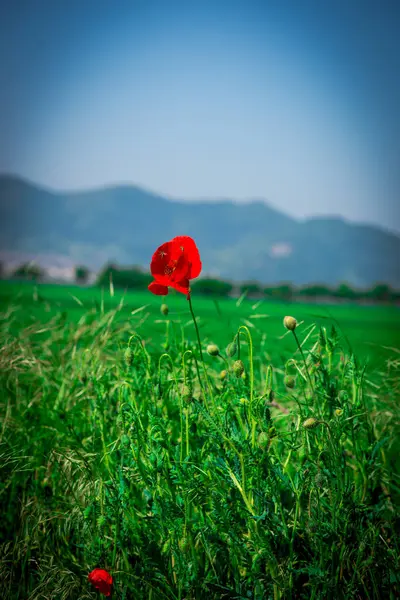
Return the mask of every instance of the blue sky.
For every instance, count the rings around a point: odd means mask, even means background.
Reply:
[[[400,232],[399,192],[400,188],[400,35],[400,3],[396,1],[340,0],[235,1],[117,0],[7,0],[0,7],[0,172],[12,172],[54,189],[76,189],[128,181],[160,193],[185,200],[223,198],[243,200],[260,199],[300,219],[315,214],[341,215],[351,220],[375,223]]]

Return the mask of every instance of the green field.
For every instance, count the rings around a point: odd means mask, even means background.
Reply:
[[[0,282],[1,395],[0,456],[0,564],[1,598],[73,600],[97,597],[86,577],[93,568],[107,569],[114,578],[112,597],[125,600],[169,598],[178,600],[312,598],[397,598],[400,594],[399,559],[400,499],[399,308],[393,306],[319,305],[192,297],[202,349],[185,296],[171,293],[165,300],[146,292],[124,294],[104,289]],[[292,315],[299,322],[294,333],[283,327],[284,315]],[[225,348],[237,336],[235,353],[229,357]],[[206,348],[216,343],[221,354],[211,357]],[[159,312],[163,300],[169,305],[168,316]]]
[[[360,359],[367,360],[375,366],[382,366],[400,342],[400,308],[396,306],[361,306],[350,303],[342,305],[318,305],[286,302],[252,301],[244,298],[242,302],[232,299],[213,300],[194,297],[193,303],[204,343],[214,341],[223,347],[229,342],[240,325],[247,324],[261,348],[261,342],[268,359],[276,359],[283,361],[294,351],[293,342],[281,327],[284,315],[293,313],[299,322],[304,322],[303,330],[314,324],[330,327],[336,325],[343,340],[344,346],[353,350]],[[0,282],[0,306],[3,310],[10,304],[17,308],[13,314],[14,325],[18,328],[38,321],[46,322],[61,312],[65,313],[68,321],[77,323],[81,317],[91,311],[106,312],[121,306],[116,320],[127,322],[132,318],[132,323],[154,349],[158,350],[165,337],[165,318],[159,313],[162,299],[147,292],[124,292],[116,289],[112,298],[108,289],[86,288],[71,286],[42,285],[34,286],[28,283],[16,283]],[[194,332],[188,304],[183,295],[172,292],[168,297],[169,312],[168,319],[172,320],[171,335],[181,337],[181,326],[185,326],[185,337],[194,340]],[[139,319],[132,317],[131,312],[143,307]]]

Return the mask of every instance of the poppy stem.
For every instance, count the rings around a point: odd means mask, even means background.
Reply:
[[[310,385],[312,392],[314,392],[314,388],[311,379],[308,369],[306,360],[302,347],[295,331],[294,329],[292,332],[296,342],[297,346],[300,351],[303,361],[308,381]]]
[[[191,315],[193,320],[197,336],[198,343],[199,347],[199,351],[201,360],[204,365],[204,360],[202,350],[200,336],[198,327],[195,315],[194,315],[192,303],[191,299],[191,295],[189,292],[188,298]]]
[[[201,345],[201,341],[198,327],[195,315],[194,315],[192,303],[191,298],[190,292],[187,297],[189,304],[191,314],[194,324],[196,332],[198,342],[200,357],[202,362],[207,386],[210,397],[212,403],[213,397],[208,376]]]
[[[250,377],[250,401],[249,405],[250,411],[251,429],[251,433],[252,447],[255,448],[255,441],[257,422],[254,416],[254,408],[253,404],[254,390],[254,376],[253,353],[253,344],[251,335],[249,330],[247,326],[241,325],[238,330],[238,341],[240,338],[240,333],[244,332],[247,334],[249,347],[249,355]]]

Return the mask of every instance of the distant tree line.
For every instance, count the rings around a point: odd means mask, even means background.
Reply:
[[[358,290],[345,283],[333,288],[322,284],[317,285],[294,286],[289,283],[266,287],[255,281],[238,284],[217,278],[202,278],[191,281],[191,288],[194,293],[201,295],[213,297],[224,297],[245,294],[250,298],[262,298],[287,301],[303,299],[309,301],[320,301],[324,299],[328,299],[380,302],[400,302],[400,290],[396,290],[385,284],[378,284],[367,290]],[[111,281],[115,288],[144,290],[153,279],[151,275],[138,267],[126,268],[119,268],[115,265],[106,265],[99,274],[96,283],[101,286],[109,286]]]
[[[144,290],[149,285],[153,278],[150,274],[145,272],[138,267],[126,268],[119,268],[115,265],[106,265],[98,275],[96,282],[97,285],[102,286],[107,286],[111,284],[116,288],[131,289]]]
[[[242,284],[239,292],[244,293],[249,297],[264,297],[272,299],[291,301],[303,299],[309,301],[319,301],[332,299],[341,300],[384,302],[396,302],[400,301],[400,290],[395,290],[388,285],[384,284],[377,284],[368,289],[356,289],[347,284],[343,283],[335,287],[331,287],[320,284],[316,285],[295,286],[288,284],[266,287],[254,283],[250,285]]]
[[[34,281],[38,281],[43,278],[44,271],[40,266],[33,262],[28,262],[30,263],[25,263],[17,267],[11,274],[11,278],[24,279]]]
[[[295,286],[289,283],[266,287],[255,281],[244,282],[239,284],[216,278],[203,278],[192,281],[191,286],[194,293],[205,296],[216,297],[238,296],[244,294],[250,298],[263,298],[282,301],[302,300],[309,301],[321,301],[328,300],[384,302],[400,302],[400,290],[396,290],[388,285],[380,283],[365,290],[356,289],[347,284],[343,283],[336,287],[330,287],[322,284]],[[120,267],[114,264],[107,264],[97,276],[96,285],[106,287],[111,285],[115,288],[119,288],[131,290],[145,290],[153,278],[149,273],[136,266],[132,267]],[[36,263],[25,263],[17,268],[11,275],[15,278],[39,281],[43,278],[44,272]],[[75,268],[75,278],[77,283],[86,283],[90,273],[86,266],[80,265]],[[0,276],[4,272],[0,267]]]
[[[46,270],[32,260],[31,262],[27,262],[20,265],[9,274],[10,279],[23,279],[37,282],[43,280],[46,275]],[[77,283],[87,283],[91,271],[86,267],[82,265],[79,265],[74,268],[75,274],[75,279]],[[0,279],[5,277],[5,271],[3,263],[0,261]]]

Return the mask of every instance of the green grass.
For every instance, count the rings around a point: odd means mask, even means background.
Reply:
[[[394,598],[400,595],[398,539],[400,489],[399,332],[397,307],[322,306],[227,300],[192,299],[205,355],[202,363],[187,300],[181,295],[168,295],[169,315],[160,314],[161,299],[147,293],[111,294],[91,288],[1,283],[0,288],[0,378],[2,391],[0,413],[0,577],[3,598],[71,600],[97,597],[86,576],[95,567],[108,569],[114,577],[114,599],[183,599]],[[239,355],[228,357],[224,349],[238,332],[245,375],[237,378],[232,368]],[[281,324],[286,314],[296,317],[300,352],[294,335]],[[211,341],[220,347],[220,356],[210,357],[205,350]]]
[[[243,300],[238,307],[237,300],[229,299],[212,300],[194,297],[193,302],[204,341],[211,340],[224,346],[231,340],[239,325],[247,324],[257,340],[267,337],[264,344],[270,358],[278,354],[282,359],[293,353],[293,341],[286,335],[283,339],[282,320],[285,315],[294,311],[299,322],[303,321],[327,327],[338,326],[344,342],[361,360],[368,360],[372,365],[381,367],[389,356],[393,353],[392,348],[398,346],[400,335],[400,311],[398,306],[361,306],[350,303],[342,305],[316,305],[299,303]],[[5,307],[10,303],[22,309],[14,313],[13,318],[16,329],[37,321],[46,322],[61,312],[65,314],[68,321],[76,322],[90,310],[107,311],[115,309],[122,304],[116,320],[129,320],[132,311],[144,307],[139,324],[135,318],[135,325],[152,346],[159,347],[160,338],[165,334],[165,320],[160,313],[161,298],[154,296],[146,291],[125,293],[118,289],[112,298],[107,288],[102,292],[99,288],[54,285],[0,282],[0,307]],[[181,336],[180,325],[185,323],[185,336],[195,340],[188,304],[180,294],[171,293],[168,297],[169,317],[171,321],[171,335]]]

